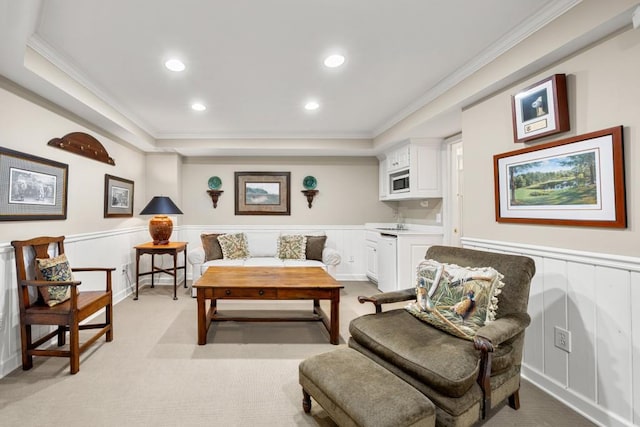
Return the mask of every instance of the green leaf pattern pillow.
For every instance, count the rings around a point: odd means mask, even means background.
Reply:
[[[285,259],[306,260],[306,249],[307,237],[303,235],[280,235],[278,242],[278,258]]]
[[[221,248],[224,259],[245,259],[249,257],[248,242],[245,233],[237,233],[233,234],[229,234],[219,235],[217,239]]]
[[[498,297],[504,284],[502,281],[503,275],[491,267],[473,268],[441,263],[434,260],[425,260],[418,265],[416,291],[417,300],[406,306],[407,311],[422,320],[455,336],[469,340],[473,340],[479,328],[495,319],[495,313],[498,307]]]

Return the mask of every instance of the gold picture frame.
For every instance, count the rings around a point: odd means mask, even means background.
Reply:
[[[290,215],[290,172],[235,172],[235,215]]]

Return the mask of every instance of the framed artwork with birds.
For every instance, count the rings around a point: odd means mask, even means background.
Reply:
[[[490,321],[495,319],[495,312],[498,306],[498,297],[504,284],[502,281],[503,275],[492,267],[474,268],[467,268],[452,264],[446,264],[431,260],[424,260],[418,266],[416,290],[417,299],[405,307],[409,312],[420,319],[453,335],[472,341],[478,329]]]

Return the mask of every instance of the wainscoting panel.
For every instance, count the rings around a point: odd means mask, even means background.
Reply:
[[[522,375],[538,386],[599,424],[609,426],[634,426],[640,421],[640,315],[639,311],[640,291],[640,259],[636,258],[468,238],[462,240],[463,247],[529,256],[536,262],[536,273],[531,288],[529,307],[532,322],[526,333]],[[571,353],[554,346],[554,329],[557,325],[571,333]]]

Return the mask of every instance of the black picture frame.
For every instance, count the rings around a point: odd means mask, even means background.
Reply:
[[[104,218],[123,217],[133,217],[134,193],[134,182],[130,180],[107,174],[105,174],[104,191]]]
[[[6,148],[0,146],[0,221],[63,220],[67,217],[68,165],[44,158]]]

